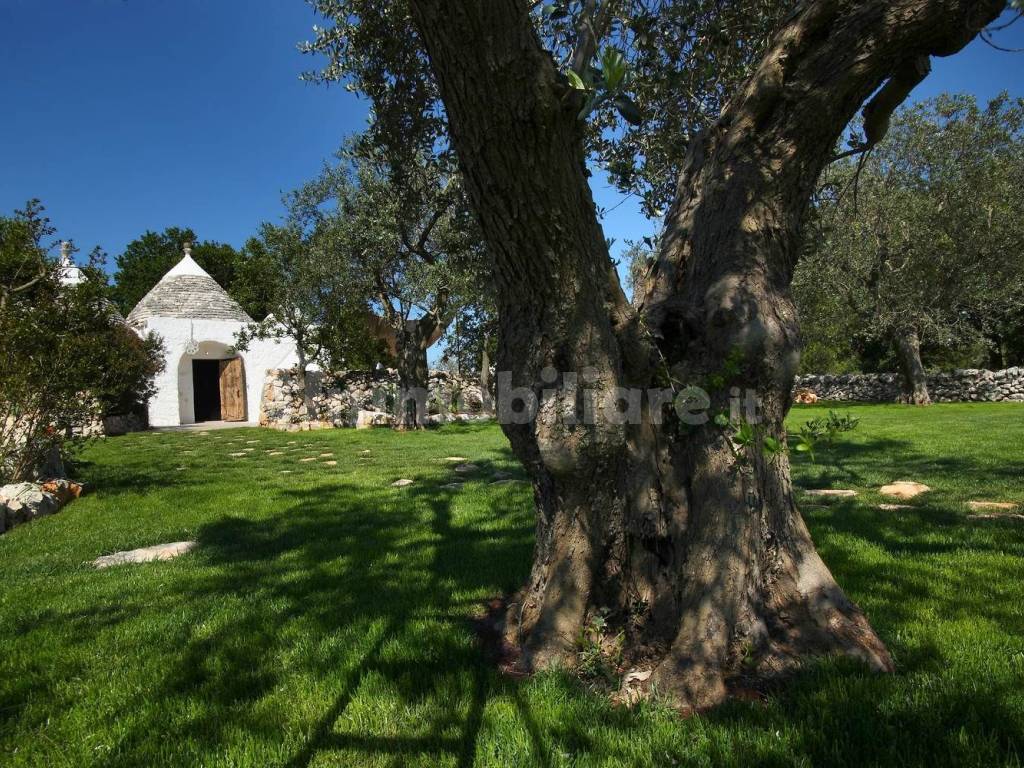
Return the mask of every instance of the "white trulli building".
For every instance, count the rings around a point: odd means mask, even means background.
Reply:
[[[297,362],[294,346],[289,340],[253,340],[248,351],[234,352],[232,348],[236,333],[252,320],[215,280],[192,259],[190,245],[186,243],[184,257],[149,292],[127,316],[127,323],[142,336],[151,331],[161,336],[165,349],[165,370],[156,380],[157,392],[148,405],[149,424],[155,427],[222,421],[258,423],[263,385],[268,369],[293,368]]]

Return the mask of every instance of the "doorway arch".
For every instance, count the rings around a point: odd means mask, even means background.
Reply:
[[[184,353],[179,358],[177,371],[179,418],[181,424],[221,420],[248,421],[248,405],[246,395],[244,358],[226,344],[206,339],[198,344],[198,349],[194,354]],[[219,413],[212,412],[215,405]],[[197,383],[200,389],[197,393]]]

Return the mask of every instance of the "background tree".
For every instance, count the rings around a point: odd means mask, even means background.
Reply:
[[[537,32],[540,12],[517,0],[412,0],[407,4],[350,1],[320,4],[337,24],[319,37],[332,60],[326,75],[345,76],[374,98],[375,113],[395,106],[379,83],[399,83],[398,93],[430,94],[423,70],[444,102],[447,132],[492,261],[500,316],[499,367],[539,398],[563,385],[532,422],[502,425],[515,451],[533,477],[537,509],[537,541],[530,579],[507,613],[507,631],[526,669],[573,660],[574,642],[597,613],[623,634],[626,658],[652,665],[659,690],[694,708],[722,701],[731,675],[774,676],[809,656],[838,653],[864,659],[874,670],[892,669],[888,653],[859,610],[846,598],[815,550],[792,496],[783,424],[799,359],[797,318],[788,292],[810,196],[846,125],[865,101],[869,143],[879,139],[889,115],[925,73],[928,56],[954,54],[1002,11],[1005,3],[946,0],[819,0],[796,5],[752,64],[752,74],[703,132],[691,138],[673,194],[657,259],[646,275],[636,312],[620,287],[588,187],[584,116],[593,112],[594,96],[619,98],[625,71],[613,56],[600,55],[602,85],[559,67]],[[731,386],[756,392],[761,420],[754,428],[716,419],[693,426],[642,404],[640,423],[565,421],[556,416],[580,404],[551,371],[588,372],[588,397],[614,405],[622,388],[701,383],[709,390],[712,411],[727,411]],[[416,35],[400,35],[404,57],[387,61],[390,45],[374,35],[411,19]],[[573,43],[586,67],[598,59],[582,28]],[[411,127],[429,126],[435,103],[409,116]]]
[[[3,353],[0,357],[0,482],[30,478],[45,468],[54,469],[53,455],[65,453],[83,440],[83,431],[104,415],[128,413],[141,407],[153,395],[155,375],[163,368],[161,341],[153,335],[141,339],[123,324],[106,296],[107,288],[100,266],[104,256],[95,250],[84,270],[87,279],[74,286],[61,285],[61,262],[47,255],[52,245],[45,242],[54,232],[37,201],[33,201],[10,217],[0,217],[0,298],[0,336]],[[29,286],[25,276],[34,276]]]
[[[348,150],[339,153],[340,164],[325,168],[321,175],[296,194],[296,205],[338,261],[338,269],[348,275],[378,315],[368,318],[376,335],[387,342],[395,358],[399,378],[401,407],[396,426],[402,429],[425,427],[428,410],[409,394],[428,391],[427,350],[440,339],[458,308],[472,295],[472,265],[479,263],[480,240],[475,223],[461,195],[458,181],[451,168],[434,158],[404,154],[401,162],[351,142]]]
[[[372,366],[382,355],[381,345],[369,333],[366,320],[367,302],[354,288],[357,284],[348,271],[350,265],[333,257],[318,229],[305,232],[295,220],[284,225],[262,224],[258,236],[247,240],[234,283],[241,296],[250,290],[258,296],[268,311],[263,320],[248,325],[237,333],[235,347],[244,351],[254,339],[289,339],[293,341],[298,359],[296,372],[306,412],[313,419],[312,404],[306,381],[308,364],[317,363],[326,371]]]
[[[125,317],[156,283],[182,258],[184,242],[193,242],[192,257],[205,270],[254,318],[260,319],[267,314],[267,309],[250,285],[246,293],[235,296],[233,285],[240,257],[235,248],[228,244],[211,241],[198,241],[194,231],[189,228],[169,227],[160,233],[149,231],[127,244],[123,253],[116,257],[116,269],[111,296]]]
[[[825,198],[818,204],[819,235],[810,239],[793,285],[806,326],[817,330],[820,321],[823,336],[843,327],[864,346],[876,340],[889,345],[902,373],[906,402],[930,403],[921,351],[923,343],[939,349],[969,351],[999,346],[999,328],[1024,308],[1024,217],[1024,100],[1010,100],[1005,94],[980,109],[972,96],[941,96],[897,112],[886,136],[865,158],[829,169]],[[833,336],[823,346],[844,343]]]
[[[455,313],[446,338],[441,363],[461,378],[477,375],[483,400],[482,408],[485,413],[493,413],[494,393],[492,367],[497,348],[498,323],[494,298],[489,285],[480,285],[472,293],[477,297],[466,301]]]

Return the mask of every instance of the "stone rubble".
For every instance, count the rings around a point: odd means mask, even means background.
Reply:
[[[19,525],[55,513],[67,503],[79,497],[85,491],[82,485],[66,479],[55,479],[42,482],[24,482],[5,485],[0,488],[0,535]]]

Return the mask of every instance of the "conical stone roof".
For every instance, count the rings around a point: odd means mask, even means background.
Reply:
[[[189,246],[185,248],[185,257],[168,272],[143,298],[128,315],[127,322],[138,328],[151,318],[172,318],[226,320],[248,323],[253,321],[239,305],[215,280],[192,259]]]

